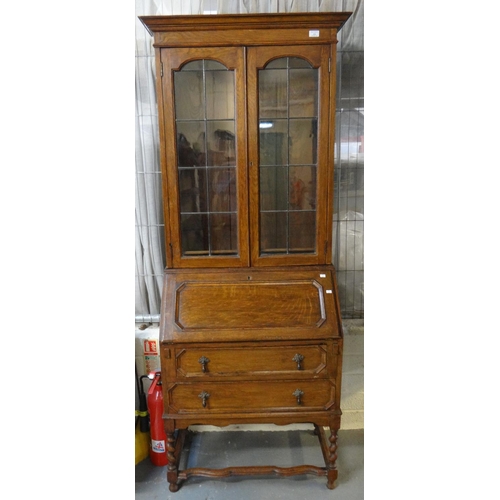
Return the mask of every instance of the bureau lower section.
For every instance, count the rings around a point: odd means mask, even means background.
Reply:
[[[333,488],[337,474],[336,465],[337,433],[340,427],[340,394],[342,347],[342,339],[326,340],[318,343],[308,341],[260,343],[257,347],[251,343],[180,344],[162,343],[161,356],[164,403],[164,418],[167,435],[168,468],[167,475],[171,491],[177,491],[182,481],[192,476],[223,477],[238,475],[273,474],[286,476],[298,474],[313,474],[327,477],[327,488]],[[313,423],[326,462],[324,467],[308,465],[286,468],[271,466],[233,467],[221,470],[200,468],[178,470],[179,462],[185,436],[190,425],[209,425],[222,426],[252,423],[285,425],[297,423]],[[331,431],[328,437],[324,431],[325,427]]]
[[[162,318],[160,333],[164,420],[167,437],[168,466],[167,475],[171,491],[177,491],[182,481],[193,475],[216,477],[277,473],[284,476],[308,473],[327,476],[327,487],[332,489],[337,475],[336,465],[337,433],[340,427],[340,401],[343,339],[334,269],[330,266],[306,266],[294,268],[238,269],[166,269],[162,301]],[[325,462],[325,467],[307,465],[284,469],[272,466],[232,468],[222,470],[198,468],[179,470],[179,461],[185,435],[190,425],[270,424],[285,425],[297,423],[312,423],[319,438]],[[329,436],[325,435],[324,428],[329,428]]]

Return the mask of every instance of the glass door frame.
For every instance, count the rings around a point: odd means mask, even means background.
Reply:
[[[180,268],[215,267],[245,267],[250,265],[249,254],[247,159],[245,108],[245,73],[244,64],[245,60],[243,47],[199,47],[195,48],[160,48],[163,74],[162,83],[162,94],[157,105],[163,107],[164,142],[167,146],[160,151],[164,158],[162,165],[165,218],[168,245],[167,252],[167,267]],[[237,209],[236,224],[238,232],[237,240],[238,250],[236,255],[182,256],[182,234],[180,216],[181,212],[177,150],[177,133],[176,126],[174,73],[181,70],[184,65],[190,62],[204,59],[217,61],[234,72],[235,78],[235,132]]]
[[[330,232],[328,226],[331,212],[328,200],[332,197],[333,165],[330,160],[330,137],[329,133],[330,115],[330,74],[329,69],[330,45],[307,45],[291,46],[271,46],[249,47],[247,51],[247,67],[248,119],[249,155],[250,217],[250,241],[251,263],[255,266],[308,265],[331,263],[331,258],[327,255],[332,243],[327,239]],[[314,253],[262,254],[260,248],[261,229],[260,224],[260,193],[259,108],[259,71],[265,68],[268,63],[276,58],[295,57],[307,60],[313,68],[318,68],[318,87],[317,166],[316,219],[316,249]]]

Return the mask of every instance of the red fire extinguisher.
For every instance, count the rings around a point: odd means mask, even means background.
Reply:
[[[163,412],[163,401],[161,381],[161,371],[150,373],[149,378],[154,378],[148,391],[148,397],[147,402],[150,419],[150,433],[151,441],[149,454],[152,463],[157,466],[164,466],[168,464],[166,448],[166,444],[167,440],[162,416]]]

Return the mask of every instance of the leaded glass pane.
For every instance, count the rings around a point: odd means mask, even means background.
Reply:
[[[316,220],[318,139],[317,134],[319,89],[318,70],[311,67],[310,62],[300,58],[284,57],[272,61],[258,73],[259,89],[259,147],[260,159],[259,163],[260,211],[260,254],[310,254],[316,252]]]
[[[238,243],[236,177],[235,79],[233,70],[229,70],[218,61],[208,60],[191,61],[174,74],[175,102],[175,120],[177,136],[177,159],[180,203],[181,247],[183,256],[238,255]]]

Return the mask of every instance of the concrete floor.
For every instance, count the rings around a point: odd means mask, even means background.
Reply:
[[[338,436],[338,457],[337,462],[338,476],[335,489],[329,490],[326,486],[326,477],[317,477],[313,475],[303,475],[288,477],[269,476],[235,477],[218,479],[193,477],[184,482],[178,492],[170,493],[166,477],[166,467],[154,467],[147,458],[135,466],[135,500],[173,499],[178,500],[274,500],[285,499],[290,500],[312,498],[316,499],[362,500],[364,493],[364,429],[346,430],[340,429]],[[229,466],[258,465],[272,465],[285,467],[305,464],[325,466],[318,439],[311,430],[282,430],[280,431],[243,431],[195,432],[191,442],[186,442],[180,468],[193,467],[223,468]]]

